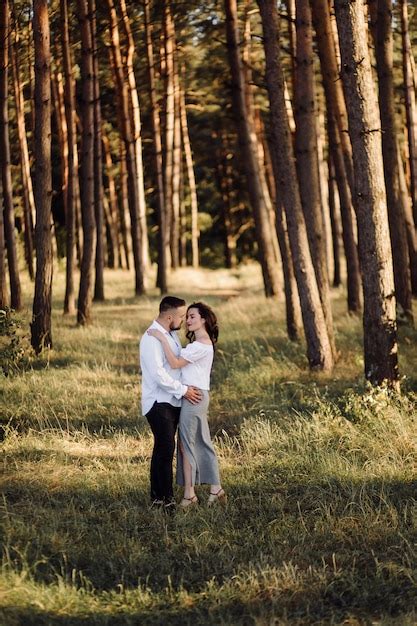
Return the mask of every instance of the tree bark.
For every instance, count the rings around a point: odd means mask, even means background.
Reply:
[[[110,240],[109,261],[109,267],[112,268],[122,267],[121,249],[119,237],[120,228],[119,227],[119,211],[117,194],[113,170],[114,166],[111,154],[110,143],[104,127],[102,128],[102,141],[104,156],[105,169],[107,180],[108,198],[109,196],[107,221],[108,223],[108,235]]]
[[[394,389],[399,388],[394,284],[383,167],[381,139],[381,128],[369,54],[364,17],[364,8],[362,0],[352,0],[348,3],[343,0],[336,0],[335,7],[342,61],[342,72],[349,122],[349,132],[352,143],[360,256],[363,280],[364,308],[363,324],[364,328],[364,344],[365,376],[374,385],[385,383]]]
[[[181,191],[180,214],[180,224],[179,247],[179,251],[180,267],[187,267],[187,208],[185,203],[184,192],[184,172],[181,168]]]
[[[174,49],[175,33],[173,20],[171,10],[171,5],[169,0],[164,0],[163,51],[163,73],[161,72],[164,79],[165,86],[164,103],[164,131],[163,154],[164,178],[164,201],[166,220],[166,226],[164,234],[164,244],[166,251],[167,263],[172,267],[172,258],[170,248],[170,239],[171,227],[173,216],[173,178],[174,156],[175,112],[174,62]]]
[[[130,242],[132,241],[130,219],[129,206],[128,181],[127,183],[128,173],[126,163],[126,153],[124,141],[120,141],[120,172],[119,176],[120,182],[120,192],[119,215],[123,247],[125,258],[126,268],[130,270],[131,260],[130,262],[131,252]]]
[[[233,184],[231,167],[228,161],[229,148],[225,131],[221,128],[219,146],[216,152],[216,178],[223,205],[221,214],[223,225],[224,256],[226,268],[231,269],[237,268],[236,238],[233,227],[233,214],[232,209],[234,188]],[[212,136],[215,141],[217,137],[217,132],[213,131]]]
[[[181,127],[188,181],[191,207],[191,240],[192,262],[192,267],[199,268],[199,239],[198,216],[198,202],[192,152],[188,129],[187,113],[186,109],[185,92],[181,87],[181,97],[180,101],[181,107]]]
[[[392,9],[392,0],[374,0],[369,6],[372,23],[371,29],[374,40],[377,65],[379,101],[379,106],[381,121],[383,161],[389,223],[393,259],[394,279],[398,319],[409,324],[413,325],[411,280],[404,207],[400,190],[400,182],[398,146],[395,118],[394,86],[393,77],[393,36],[391,27]]]
[[[74,280],[75,258],[75,231],[77,204],[79,197],[78,164],[78,158],[75,101],[75,91],[70,48],[68,17],[68,0],[60,0],[61,39],[63,67],[65,82],[64,98],[65,114],[67,126],[68,156],[68,183],[66,192],[66,284],[64,302],[64,314],[75,314],[75,289]]]
[[[341,230],[337,204],[336,201],[336,181],[333,162],[329,153],[328,161],[329,179],[328,177],[329,199],[329,206],[331,226],[332,238],[333,264],[333,286],[338,288],[341,284],[340,251],[340,242]]]
[[[400,0],[401,14],[402,54],[404,88],[405,92],[405,103],[407,126],[409,157],[411,192],[413,216],[415,225],[417,228],[417,116],[415,90],[411,65],[411,59],[413,59],[413,53],[411,47],[408,24],[408,0]]]
[[[355,237],[355,226],[353,216],[352,198],[345,167],[345,162],[342,151],[340,141],[340,133],[332,113],[328,109],[328,123],[329,149],[334,166],[340,202],[340,207],[342,226],[342,235],[346,260],[347,272],[347,292],[348,312],[355,314],[361,311],[361,278],[358,252]]]
[[[141,246],[142,239],[140,225],[139,193],[136,160],[135,143],[132,129],[129,105],[129,98],[128,87],[125,80],[123,61],[121,53],[118,19],[115,8],[114,0],[107,0],[110,29],[110,38],[116,83],[120,112],[121,134],[125,145],[129,209],[131,225],[132,243],[135,271],[135,294],[139,296],[145,294],[145,271]]]
[[[170,234],[170,245],[172,265],[174,269],[179,267],[180,215],[180,211],[181,199],[180,195],[182,172],[182,146],[181,123],[181,99],[178,63],[176,42],[174,36],[173,74],[174,94],[174,131],[173,154],[172,185],[172,214]]]
[[[158,274],[157,283],[162,293],[167,293],[167,259],[165,243],[166,218],[164,186],[162,155],[162,146],[159,109],[157,98],[155,76],[152,37],[152,25],[150,19],[150,0],[144,0],[144,14],[147,62],[147,67],[152,126],[154,167],[156,175],[158,234]]]
[[[6,266],[5,249],[4,226],[3,215],[3,211],[4,210],[0,209],[0,308],[3,309],[9,304],[6,279]],[[2,182],[0,176],[0,206],[1,208],[3,203],[2,196],[3,198],[2,189]]]
[[[339,192],[343,231],[343,240],[347,265],[347,280],[348,308],[349,312],[356,313],[360,311],[361,307],[360,293],[361,289],[360,270],[355,235],[355,230],[352,213],[354,196],[353,187],[353,169],[351,145],[347,130],[347,117],[346,108],[342,85],[339,79],[339,66],[329,6],[327,0],[311,0],[312,14],[321,69],[326,102],[329,140],[329,147],[335,167],[336,178]]]
[[[81,33],[81,63],[82,97],[81,179],[81,206],[83,230],[83,252],[82,256],[77,318],[78,324],[83,325],[91,323],[91,310],[93,294],[93,278],[96,242],[96,231],[94,207],[94,112],[93,49],[91,19],[87,0],[77,0],[78,16]]]
[[[285,85],[280,56],[278,11],[275,0],[258,0],[262,22],[266,63],[266,80],[269,98],[272,125],[271,146],[276,164],[277,198],[281,197],[285,209],[290,243],[301,306],[307,345],[307,354],[310,367],[330,371],[334,364],[332,351],[311,257],[298,187],[291,135],[285,101]]]
[[[15,231],[15,219],[13,203],[13,193],[10,157],[9,122],[8,103],[8,74],[10,30],[10,16],[8,0],[4,0],[0,4],[0,171],[2,179],[3,199],[3,205],[0,210],[3,210],[4,230],[7,253],[12,308],[18,310],[22,308],[21,292]]]
[[[296,125],[295,142],[295,154],[301,201],[306,225],[310,249],[329,337],[334,358],[336,354],[336,350],[334,336],[326,253],[325,227],[322,212],[320,188],[317,139],[316,130],[316,118],[315,91],[313,65],[313,50],[311,12],[309,0],[296,0],[296,59],[294,89],[294,112]]]
[[[47,0],[33,0],[33,25],[35,52],[35,187],[36,222],[35,236],[36,248],[36,266],[35,289],[31,330],[31,343],[36,353],[40,353],[43,348],[52,348],[51,316],[52,282],[53,268],[51,198],[52,192],[51,169],[51,66],[49,21]]]
[[[303,325],[297,283],[294,271],[294,267],[290,244],[283,200],[277,185],[276,186],[275,194],[276,216],[276,230],[281,254],[284,280],[284,286],[286,310],[286,325],[288,337],[292,341],[298,341],[302,335],[302,331]],[[279,167],[274,150],[271,150],[271,160],[274,173],[274,182],[279,179],[280,174]]]
[[[258,256],[262,270],[266,297],[279,295],[282,289],[273,241],[270,224],[270,220],[261,182],[259,168],[257,138],[249,114],[246,101],[246,93],[243,69],[239,49],[239,36],[237,20],[237,9],[236,0],[225,0],[227,45],[232,82],[232,94],[234,113],[237,123],[239,139],[247,183],[247,189],[254,217],[256,234],[258,246]]]
[[[105,297],[104,290],[104,274],[105,234],[103,198],[103,168],[102,145],[102,125],[99,80],[98,53],[97,46],[96,5],[95,0],[88,0],[88,8],[90,16],[91,35],[93,50],[93,82],[94,104],[94,209],[96,228],[95,282],[94,289],[94,301],[104,301]]]
[[[280,258],[279,246],[276,234],[276,212],[273,203],[267,179],[267,175],[265,163],[265,154],[262,141],[263,129],[263,123],[261,115],[255,103],[255,89],[253,77],[251,52],[252,46],[251,23],[251,0],[245,0],[242,55],[242,62],[244,81],[246,110],[249,124],[253,131],[254,146],[258,162],[258,175],[263,197],[267,211],[270,224],[270,228],[271,240],[274,251],[277,264],[279,264]],[[280,269],[277,269],[277,275],[280,275]]]
[[[64,90],[62,74],[56,62],[57,67],[52,73],[51,87],[52,93],[52,99],[57,131],[60,156],[61,184],[61,191],[63,202],[64,212],[65,218],[67,213],[68,168],[68,133],[64,103]],[[59,59],[59,52],[55,48],[55,54]]]
[[[328,0],[311,0],[312,14],[314,27],[316,34],[316,40],[322,74],[323,84],[326,96],[327,108],[334,116],[338,129],[340,137],[340,143],[345,163],[345,169],[351,191],[353,195],[353,173],[352,150],[348,134],[347,133],[348,124],[345,100],[342,85],[339,79],[339,70],[336,53],[336,45],[334,39],[331,20],[330,7]]]
[[[402,198],[402,203],[405,213],[405,219],[407,235],[408,249],[410,268],[412,290],[413,294],[417,294],[417,230],[414,223],[412,211],[411,200],[409,195],[405,177],[401,155],[399,150],[397,150],[399,163],[400,191]]]
[[[287,13],[288,28],[289,50],[291,62],[291,75],[292,79],[293,91],[294,93],[294,78],[295,74],[296,54],[296,7],[295,0],[285,0],[285,5]]]
[[[140,224],[141,247],[143,271],[146,272],[150,264],[149,251],[148,232],[146,214],[146,208],[143,167],[142,148],[141,113],[133,62],[135,46],[125,0],[119,0],[124,29],[127,42],[126,63],[126,67],[131,107],[131,122],[134,141],[137,177],[138,199],[138,217]]]
[[[24,111],[24,103],[23,90],[21,85],[19,68],[18,45],[20,41],[17,30],[17,24],[15,23],[12,33],[10,48],[10,53],[13,76],[15,103],[20,152],[20,159],[23,194],[24,227],[25,247],[25,255],[30,279],[34,281],[34,270],[33,255],[34,251],[33,234],[34,225],[32,216],[36,213],[33,189],[25,122]]]

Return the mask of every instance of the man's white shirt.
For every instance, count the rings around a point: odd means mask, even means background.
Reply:
[[[145,415],[150,411],[155,401],[160,402],[166,402],[178,407],[181,405],[181,399],[187,391],[187,387],[181,383],[181,368],[175,369],[171,368],[167,360],[162,346],[159,340],[149,335],[145,332],[140,341],[140,365],[142,373],[142,414]],[[167,332],[155,319],[149,328],[153,328],[159,330],[167,336],[171,348],[178,358],[182,347],[176,331]]]

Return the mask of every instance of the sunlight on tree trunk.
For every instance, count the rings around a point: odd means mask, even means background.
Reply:
[[[31,343],[36,353],[40,353],[43,348],[52,348],[51,322],[52,276],[53,271],[51,197],[52,191],[51,168],[51,66],[49,21],[47,0],[33,0],[33,27],[35,47],[35,184],[36,226],[35,234],[36,250],[36,267],[35,288],[31,329]]]
[[[342,0],[336,0],[335,6],[342,60],[342,78],[344,85],[349,121],[349,133],[352,142],[359,241],[359,251],[363,278],[364,312],[363,320],[364,340],[365,376],[372,384],[379,385],[385,382],[394,389],[399,389],[396,320],[394,285],[383,167],[379,111],[369,54],[364,17],[364,8],[362,0],[352,0],[348,5]]]

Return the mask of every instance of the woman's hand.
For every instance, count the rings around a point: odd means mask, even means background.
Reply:
[[[166,336],[162,332],[157,329],[149,329],[147,332],[149,335],[154,337],[160,341],[161,342],[166,339]]]

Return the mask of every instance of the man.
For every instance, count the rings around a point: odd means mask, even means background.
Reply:
[[[175,447],[175,437],[181,406],[181,398],[184,397],[195,405],[201,400],[201,392],[194,387],[187,387],[181,383],[181,369],[171,369],[166,359],[161,343],[156,339],[145,332],[140,341],[140,363],[142,374],[142,412],[148,419],[154,438],[154,444],[150,472],[152,505],[169,510],[175,508],[173,493],[173,473],[172,466]],[[159,315],[149,328],[155,328],[167,335],[171,347],[178,357],[182,347],[176,331],[180,329],[186,316],[186,302],[182,299],[166,295],[161,301],[159,307]]]

